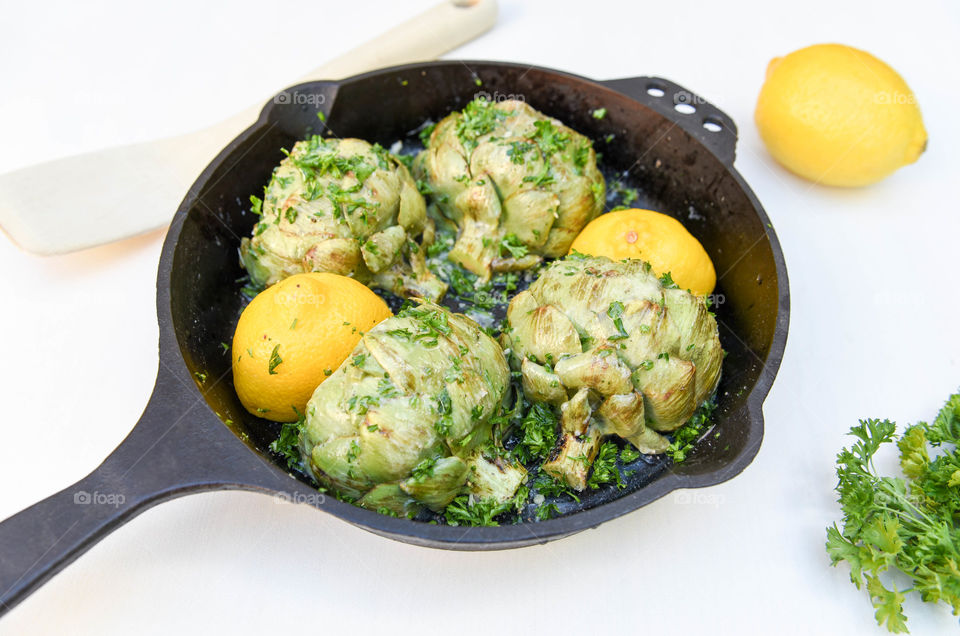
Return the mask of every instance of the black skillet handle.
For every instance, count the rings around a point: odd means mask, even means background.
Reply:
[[[108,534],[151,506],[172,498],[198,491],[230,488],[267,491],[282,487],[283,481],[277,472],[259,460],[218,420],[212,416],[201,399],[161,365],[154,392],[140,420],[125,440],[89,475],[75,484],[22,511],[0,523],[0,615],[5,613]]]
[[[722,111],[694,93],[666,79],[655,77],[636,77],[603,81],[601,84],[625,95],[649,107],[674,122],[712,151],[724,163],[731,166],[734,162],[737,139],[737,128],[733,120]]]

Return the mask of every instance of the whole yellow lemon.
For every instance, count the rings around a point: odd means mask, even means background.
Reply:
[[[682,224],[672,217],[655,211],[642,209],[624,209],[603,214],[592,221],[584,228],[571,245],[571,251],[593,256],[605,256],[613,260],[638,259],[649,262],[654,272],[661,276],[668,273],[679,287],[700,295],[710,294],[716,285],[716,274],[712,261],[698,240],[690,234]]]
[[[915,96],[902,77],[887,64],[866,52],[840,44],[822,44],[801,49],[771,61],[756,105],[755,120],[762,138],[771,155],[790,171],[813,182],[836,186],[862,186],[879,181],[903,166],[915,162],[926,147],[927,135]]]
[[[363,284],[351,278],[328,273],[306,273],[291,276],[259,293],[242,312],[235,331],[232,348],[232,364],[235,389],[244,407],[253,414],[279,422],[295,421],[316,389],[347,357],[365,332],[389,316],[391,312],[383,300]]]

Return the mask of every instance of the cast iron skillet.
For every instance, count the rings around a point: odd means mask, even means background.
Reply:
[[[264,108],[257,122],[226,147],[198,178],[177,211],[163,246],[157,283],[160,364],[155,389],[139,422],[117,449],[89,477],[0,523],[0,612],[8,610],[111,531],[156,503],[194,492],[224,489],[259,491],[309,503],[348,522],[387,537],[421,546],[468,550],[514,548],[561,538],[630,512],[678,488],[702,487],[719,483],[740,473],[758,452],[763,433],[762,403],[772,384],[786,344],[789,304],[787,274],[778,241],[759,202],[733,166],[737,130],[729,117],[699,97],[664,79],[644,77],[598,82],[551,70],[504,63],[446,61],[397,67],[334,82],[314,82],[289,88]],[[716,308],[723,347],[728,351],[719,392],[715,428],[679,466],[661,459],[639,462],[624,491],[611,487],[585,493],[579,505],[570,504],[557,519],[496,527],[469,528],[435,525],[384,516],[320,495],[307,484],[292,478],[268,448],[278,427],[245,413],[232,388],[229,356],[219,343],[229,342],[244,300],[239,291],[237,247],[254,223],[246,200],[266,182],[283,149],[322,125],[316,115],[318,107],[326,113],[330,132],[391,145],[430,118],[437,120],[481,92],[496,100],[514,95],[593,138],[605,164],[641,191],[636,205],[675,214],[702,241],[717,267],[722,302]],[[590,115],[597,108],[607,108],[602,120]]]

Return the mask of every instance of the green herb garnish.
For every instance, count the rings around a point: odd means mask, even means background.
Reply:
[[[529,251],[527,246],[521,242],[515,234],[507,234],[501,241],[501,254],[507,254],[514,258],[520,258],[528,254]]]
[[[597,489],[603,484],[615,482],[618,488],[622,489],[626,485],[617,467],[616,463],[618,452],[617,446],[614,442],[608,441],[602,444],[596,458],[593,463],[592,471],[587,483],[591,489]]]
[[[610,317],[618,331],[618,335],[610,336],[607,340],[618,340],[628,338],[629,336],[625,329],[622,321],[622,317],[624,309],[624,305],[619,301],[613,301],[609,306],[607,313],[608,317]]]
[[[688,421],[673,434],[673,439],[666,453],[676,464],[684,461],[688,452],[692,449],[693,445],[701,436],[710,423],[712,415],[716,407],[716,402],[708,401],[702,404]]]
[[[493,499],[475,500],[471,495],[461,495],[454,499],[444,510],[444,515],[449,525],[454,526],[466,525],[471,526],[498,526],[497,517],[516,508],[517,502],[516,498],[500,503]]]
[[[932,424],[921,422],[906,428],[899,440],[895,439],[896,425],[888,420],[864,419],[849,432],[859,441],[837,454],[837,492],[844,515],[842,531],[835,524],[827,529],[826,549],[834,566],[844,560],[851,568],[850,579],[859,590],[864,585],[874,607],[877,623],[892,632],[908,632],[902,604],[908,593],[915,592],[926,602],[942,601],[951,607],[954,615],[960,615],[960,457],[956,449],[960,438],[960,394],[951,396]],[[895,441],[900,452],[900,464],[905,478],[879,475],[873,457],[883,445]],[[912,581],[912,586],[900,591],[891,582],[889,589],[879,575],[897,569]]]
[[[556,445],[558,434],[558,419],[553,409],[548,403],[533,402],[519,425],[520,438],[513,450],[514,456],[523,463],[527,463],[533,460],[544,460]]]
[[[280,365],[283,361],[279,353],[279,343],[273,349],[270,356],[268,363],[268,374],[277,374],[276,367]]]
[[[296,422],[286,422],[282,424],[279,436],[269,446],[270,450],[284,457],[285,458],[288,469],[299,469],[301,462],[301,457],[299,449],[299,436],[305,421],[305,416],[294,407],[294,411],[298,417]]]

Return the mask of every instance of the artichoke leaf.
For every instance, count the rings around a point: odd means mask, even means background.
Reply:
[[[692,416],[697,406],[695,399],[695,366],[691,362],[672,357],[660,357],[650,361],[650,370],[642,366],[633,373],[633,382],[644,396],[645,414],[651,428],[658,431],[672,431],[678,428]]]
[[[714,391],[719,381],[723,354],[718,334],[716,320],[709,312],[703,299],[676,289],[664,291],[664,296],[669,319],[681,335],[678,347],[696,366],[696,395],[694,400],[698,405],[705,401]]]
[[[370,510],[377,511],[387,510],[402,518],[411,518],[419,514],[421,507],[410,495],[403,491],[398,484],[378,484],[357,501],[357,505]]]
[[[396,262],[407,239],[407,235],[402,227],[397,225],[388,227],[384,230],[371,235],[361,246],[361,254],[368,269],[375,274],[380,272]]]
[[[462,211],[462,219],[460,223],[460,233],[448,256],[449,259],[460,264],[483,280],[487,280],[490,275],[490,264],[497,254],[499,243],[490,239],[496,234],[501,212],[500,200],[491,180],[481,179],[460,193],[455,200],[455,206]]]
[[[543,260],[541,256],[533,254],[527,254],[521,257],[496,257],[490,262],[490,267],[493,272],[511,272],[522,271],[537,266]]]
[[[318,272],[328,272],[343,275],[348,275],[356,269],[361,259],[361,250],[358,242],[351,238],[331,238],[310,247],[305,253],[302,260],[302,269],[297,271]]]
[[[334,438],[323,444],[314,447],[310,455],[310,467],[315,476],[320,482],[352,497],[359,497],[373,485],[367,477],[357,466],[357,459],[360,453],[360,447],[356,436]]]
[[[475,322],[469,318],[460,314],[451,314],[448,323],[451,329],[451,334],[456,340],[466,343],[467,348],[474,354],[466,361],[482,374],[491,389],[499,393],[505,391],[509,378],[509,371],[506,366],[506,358],[503,350],[496,341],[481,332]],[[492,364],[479,364],[480,360],[492,362]],[[462,351],[456,352],[462,355]]]
[[[564,313],[550,305],[539,305],[533,294],[528,290],[516,295],[508,307],[507,318],[513,330],[510,337],[515,354],[522,358],[532,355],[538,362],[543,363],[567,354],[579,354],[582,350],[580,337],[574,325]]]
[[[306,412],[307,417],[301,432],[301,449],[303,457],[308,457],[313,446],[325,443],[333,438],[349,436],[356,432],[356,424],[350,412],[342,407],[339,400],[346,392],[348,388],[344,374],[334,374],[316,389],[308,402]],[[321,392],[320,387],[325,387]]]
[[[600,443],[600,433],[596,426],[591,426],[581,438],[569,433],[563,433],[553,456],[540,467],[543,471],[564,482],[570,487],[579,492],[586,488],[589,471],[597,454]]]
[[[626,393],[632,390],[631,371],[617,356],[614,350],[607,348],[603,348],[562,358],[555,364],[555,372],[565,386],[570,389],[591,388],[605,396]]]
[[[640,452],[646,454],[658,454],[666,452],[670,448],[670,443],[668,439],[651,429],[644,427],[643,429],[631,436],[624,438],[636,448]]]
[[[409,319],[397,317],[393,323],[394,333],[379,330],[372,330],[363,337],[362,343],[402,392],[407,393],[414,391],[418,384],[419,378],[417,366],[419,345],[406,338],[394,335],[396,333],[416,333],[417,326]]]
[[[606,398],[595,411],[594,415],[601,428],[601,433],[615,435],[627,439],[642,432],[645,427],[643,396],[635,391],[622,394],[612,395]]]
[[[448,286],[424,266],[420,267],[413,265],[409,268],[400,263],[394,263],[388,270],[379,272],[372,277],[371,284],[403,298],[421,298],[437,303],[446,293]]]
[[[410,235],[417,235],[424,229],[427,221],[426,204],[423,197],[418,191],[412,178],[406,178],[401,185],[399,207],[397,221]],[[399,169],[406,172],[406,168],[401,165]]]
[[[527,358],[523,358],[521,365],[521,377],[523,392],[531,401],[545,402],[558,405],[567,400],[567,392],[557,375],[538,363],[533,362]]]
[[[418,501],[435,511],[440,511],[456,497],[466,481],[468,470],[467,464],[457,456],[451,456],[437,459],[426,475],[413,476],[400,483],[400,488]]]
[[[560,422],[562,431],[576,435],[582,435],[591,423],[591,416],[593,412],[595,399],[591,390],[587,388],[581,388],[571,399],[561,405],[561,415]]]
[[[464,373],[464,378],[462,382],[454,382],[447,384],[446,389],[451,401],[450,426],[445,438],[450,441],[460,441],[475,429],[473,413],[489,413],[495,411],[497,407],[496,396],[479,374],[470,371]]]
[[[531,247],[539,247],[545,243],[556,218],[559,200],[556,194],[539,190],[522,190],[514,193],[505,199],[502,205],[504,215],[502,221],[502,227],[504,234],[513,234],[522,243]]]
[[[368,411],[359,427],[359,439],[362,449],[357,460],[357,466],[375,482],[395,481],[403,477],[422,460],[436,452],[439,440],[432,424],[432,416],[423,405],[423,400],[412,404],[407,395],[389,399],[381,398],[381,405]]]
[[[526,480],[527,472],[523,465],[516,461],[512,461],[504,457],[488,458],[482,452],[478,451],[472,454],[468,461],[467,486],[471,494],[478,500],[485,500],[492,499],[499,503],[504,503],[513,497],[518,489]]]

